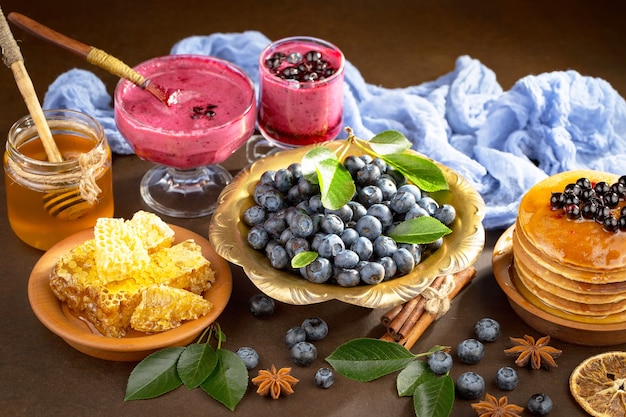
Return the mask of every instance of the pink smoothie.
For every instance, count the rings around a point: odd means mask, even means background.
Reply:
[[[292,147],[328,141],[334,139],[342,129],[344,60],[343,54],[333,45],[314,38],[288,38],[271,45],[262,52],[259,63],[260,69],[259,129],[264,136],[279,146]],[[333,70],[325,74],[323,71],[312,71],[318,64],[306,59],[309,51],[318,52],[321,56],[317,62],[321,61]],[[296,67],[298,75],[288,80],[289,75],[284,75]],[[276,61],[277,53],[282,55],[283,61]],[[316,72],[313,78],[303,74]]]
[[[140,158],[157,163],[182,169],[188,169],[223,162],[252,135],[255,127],[256,105],[253,85],[245,73],[230,63],[207,56],[183,55],[170,55],[149,60],[135,67],[136,71],[167,89],[180,90],[177,103],[167,106],[142,89],[125,80],[120,81],[115,92],[115,119],[118,128]]]

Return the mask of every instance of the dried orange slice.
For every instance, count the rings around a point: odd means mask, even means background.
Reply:
[[[622,417],[626,415],[626,352],[616,351],[608,352],[587,358],[574,369],[570,377],[569,385],[572,395],[585,411],[595,417]]]

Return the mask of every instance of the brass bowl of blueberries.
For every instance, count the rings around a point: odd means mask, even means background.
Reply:
[[[458,173],[410,149],[408,140],[400,153],[392,146],[394,154],[381,154],[396,142],[383,135],[366,142],[350,134],[348,139],[277,152],[255,162],[240,172],[221,194],[209,228],[209,238],[217,253],[242,268],[259,290],[276,300],[295,305],[313,304],[334,299],[368,308],[384,308],[402,303],[420,294],[437,276],[455,273],[473,265],[484,248],[485,234],[482,224],[485,206],[479,193]],[[426,171],[440,176],[445,186],[431,189],[427,183],[407,172],[416,162],[426,164]],[[321,161],[319,155],[336,155],[337,164]],[[320,182],[310,178],[311,160],[316,167]],[[344,203],[336,196],[348,193]],[[325,170],[331,172],[331,176],[318,173]]]

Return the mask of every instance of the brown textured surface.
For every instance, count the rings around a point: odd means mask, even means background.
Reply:
[[[388,87],[403,87],[431,80],[453,69],[456,57],[465,54],[478,59],[494,71],[505,90],[524,75],[570,69],[608,80],[622,95],[626,95],[626,35],[623,18],[626,7],[623,2],[603,1],[418,1],[391,0],[383,1],[235,1],[76,1],[3,0],[3,12],[20,11],[68,35],[112,53],[131,65],[168,52],[174,43],[185,36],[256,29],[273,39],[302,33],[325,38],[337,44],[362,73],[366,81]],[[246,301],[256,291],[238,267],[233,267],[234,295],[219,321],[229,339],[225,347],[233,350],[242,345],[254,346],[261,354],[261,368],[292,366],[281,339],[286,330],[312,315],[328,320],[331,334],[318,344],[318,361],[310,368],[295,368],[293,374],[301,380],[293,395],[275,402],[255,395],[251,387],[233,414],[199,390],[180,389],[158,399],[123,403],[126,380],[134,364],[102,361],[80,354],[42,326],[31,311],[25,292],[29,272],[42,253],[24,245],[12,233],[6,219],[4,182],[0,191],[0,233],[2,237],[0,309],[0,416],[69,416],[273,415],[277,416],[366,415],[413,416],[411,399],[397,397],[393,375],[371,383],[357,383],[338,376],[335,385],[323,392],[312,384],[313,373],[339,343],[361,336],[380,337],[380,312],[333,302],[304,307],[279,304],[276,315],[268,320],[256,320],[246,312]],[[412,349],[415,353],[439,344],[455,346],[470,335],[473,322],[487,315],[502,322],[504,336],[487,347],[486,357],[477,365],[454,364],[452,377],[472,369],[484,375],[489,393],[508,396],[510,402],[523,406],[531,394],[544,391],[555,400],[554,415],[585,416],[584,412],[571,398],[568,388],[568,375],[583,358],[609,349],[576,346],[554,341],[552,345],[565,351],[552,371],[520,369],[520,384],[512,393],[497,390],[492,378],[499,367],[513,364],[502,352],[510,346],[507,336],[538,335],[515,316],[493,278],[490,253],[498,234],[489,232],[486,250],[477,265],[478,276],[455,300],[448,314],[432,325]],[[61,73],[77,66],[95,71],[112,91],[116,79],[76,57],[14,29],[36,90],[42,98],[48,85]],[[116,215],[127,217],[142,207],[137,185],[148,165],[132,157],[117,157],[114,162]],[[4,136],[12,123],[27,112],[8,69],[0,72],[0,130]],[[186,221],[166,219],[206,236],[208,225],[207,218]],[[474,415],[467,400],[456,401],[452,416]]]

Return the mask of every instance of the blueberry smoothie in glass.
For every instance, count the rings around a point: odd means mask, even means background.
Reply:
[[[344,56],[337,47],[325,41],[310,37],[291,37],[274,42],[264,49],[259,58],[260,76],[260,88],[258,124],[261,132],[267,140],[279,147],[288,148],[329,141],[335,138],[342,129],[343,105]]]

